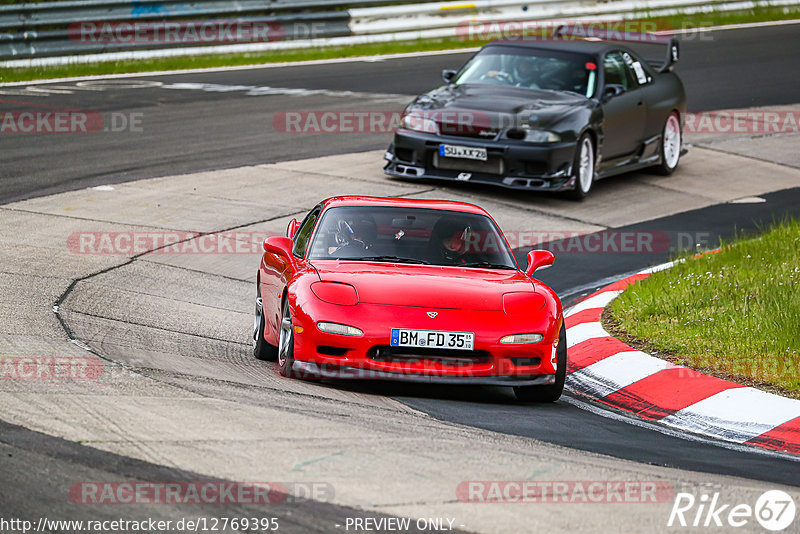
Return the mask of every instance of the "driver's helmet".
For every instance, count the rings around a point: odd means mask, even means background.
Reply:
[[[537,75],[537,69],[535,64],[536,58],[520,56],[516,61],[513,68],[513,72],[516,83],[525,86],[529,85],[536,81]]]

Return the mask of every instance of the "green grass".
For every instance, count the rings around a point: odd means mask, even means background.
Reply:
[[[280,62],[291,62],[335,58],[366,56],[420,51],[441,50],[480,46],[489,41],[483,40],[465,40],[461,37],[446,39],[406,41],[320,48],[275,51],[245,54],[209,55],[122,61],[43,67],[0,69],[0,82],[28,81],[51,78],[184,69],[210,68],[224,66],[253,65]],[[649,17],[643,13],[641,20],[652,20],[657,22],[659,28],[692,28],[749,22],[800,19],[800,8],[764,8],[731,13],[715,12],[696,15],[679,15],[663,17]]]
[[[612,303],[604,318],[609,330],[616,334],[624,333],[633,338],[632,343],[682,365],[741,383],[779,392],[800,398],[800,246],[800,219],[777,224],[759,237],[724,243],[721,252],[698,257],[688,256],[671,268],[657,273],[631,286]]]

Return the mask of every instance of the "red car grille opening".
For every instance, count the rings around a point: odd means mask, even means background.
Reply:
[[[538,366],[541,362],[541,358],[537,357],[513,357],[509,358],[514,366]]]
[[[342,347],[319,345],[317,348],[317,352],[322,355],[331,356],[341,357],[345,355],[350,349]]]
[[[409,364],[417,362],[427,362],[453,366],[469,366],[490,363],[490,355],[484,351],[455,351],[443,349],[404,347],[378,346],[370,349],[367,354],[368,358],[376,362],[387,363]]]

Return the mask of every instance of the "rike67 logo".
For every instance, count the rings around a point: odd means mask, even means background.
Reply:
[[[762,494],[756,501],[754,506],[743,503],[736,504],[724,503],[720,500],[720,493],[716,492],[712,495],[704,494],[697,498],[693,494],[681,492],[677,493],[667,524],[668,527],[721,527],[725,529],[743,527],[752,524],[753,518],[765,529],[771,531],[783,531],[793,524],[796,513],[796,506],[792,497],[782,490],[769,490]]]

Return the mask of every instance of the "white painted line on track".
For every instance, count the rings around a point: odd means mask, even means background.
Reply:
[[[800,400],[783,397],[749,387],[740,387],[725,390],[697,402],[661,420],[663,424],[713,435],[719,438],[742,443],[761,435],[795,418],[800,410]]]
[[[650,274],[661,271],[665,270],[673,266],[677,262],[682,262],[686,260],[680,258],[679,260],[673,261],[668,262],[651,267],[638,272],[637,274]]]
[[[686,28],[674,30],[666,30],[653,32],[658,35],[681,34],[692,34],[698,32],[710,32],[768,27],[786,25],[800,24],[800,19],[788,19],[790,20],[769,21],[733,24],[727,25],[700,27]]]
[[[760,203],[764,203],[767,201],[763,197],[752,196],[750,197],[745,197],[733,200],[728,203],[735,204],[745,204]]]
[[[568,348],[590,339],[610,337],[609,335],[603,328],[601,322],[591,322],[587,323],[582,323],[567,329],[567,334]]]
[[[367,99],[399,99],[405,102],[412,97],[406,95],[391,93],[370,93],[351,91],[344,91],[321,89],[293,88],[265,86],[211,84],[206,83],[174,83],[161,85],[161,89],[179,90],[197,90],[206,92],[219,93],[238,92],[242,91],[249,96],[281,95],[286,96],[322,96]]]
[[[571,308],[567,316],[573,315],[588,309],[603,308],[620,294],[623,293],[621,289],[616,291],[605,291],[580,302]]]
[[[758,444],[748,445],[744,444],[796,419],[800,410],[800,400],[787,398],[749,387],[736,387],[732,382],[730,388],[708,396],[659,420],[656,425],[669,427],[678,432],[707,436],[711,439],[760,448]],[[626,388],[643,379],[667,369],[680,367],[649,354],[631,349],[611,354],[569,375],[565,384],[570,391],[597,400],[616,392],[624,392]],[[604,331],[600,322],[584,322],[567,329],[569,347],[590,339],[601,338],[601,331],[608,340],[612,337]],[[647,273],[667,269],[676,262],[670,262],[641,271]],[[600,291],[583,302],[588,302],[607,293],[618,294],[622,291]],[[616,408],[633,413],[635,411],[611,402]],[[653,401],[656,406],[660,406],[659,401]],[[603,300],[610,302],[613,298]]]
[[[598,416],[635,426],[687,441],[707,444],[734,451],[800,462],[800,456],[791,455],[757,447],[742,445],[736,443],[716,440],[685,432],[679,431],[643,420],[630,417],[612,411],[580,400],[574,397],[563,395],[559,400]]]
[[[636,382],[663,370],[676,367],[668,361],[653,357],[646,353],[635,350],[623,351],[605,358],[569,375],[568,379],[581,384],[593,393],[592,395],[601,398],[618,391]]]
[[[579,294],[588,294],[590,290],[595,290],[599,288],[604,287],[619,280],[638,273],[638,270],[604,278],[591,283],[571,288],[560,293],[561,300],[566,302],[569,298]],[[568,315],[574,307],[573,305],[572,307],[565,309],[565,315]]]

